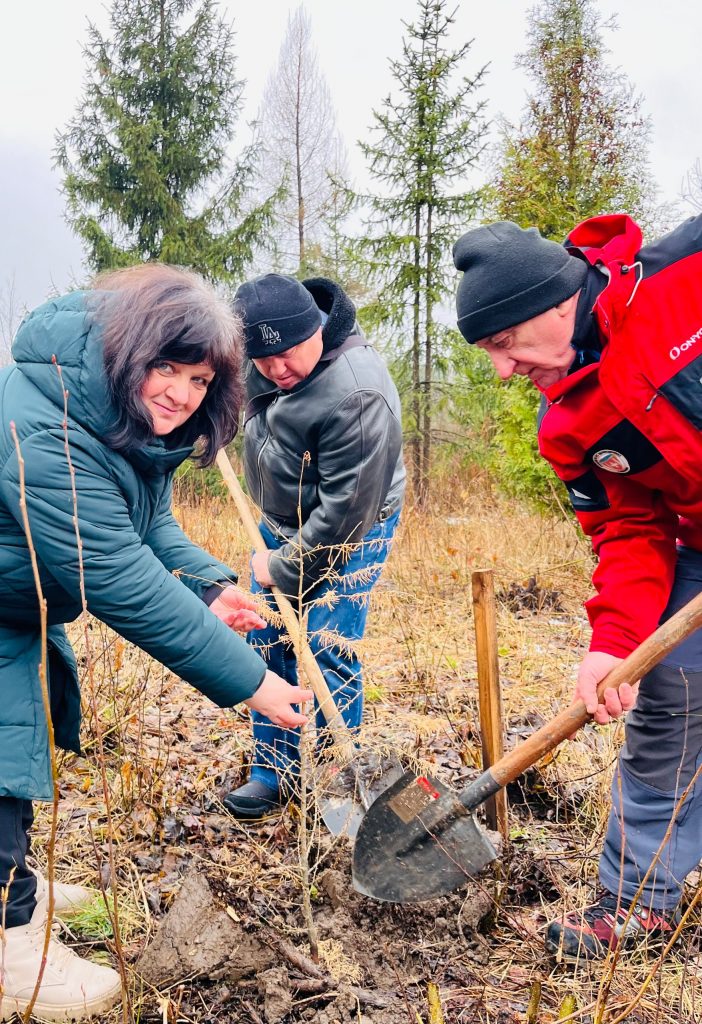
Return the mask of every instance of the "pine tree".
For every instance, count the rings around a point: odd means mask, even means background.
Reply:
[[[561,242],[576,224],[590,216],[626,210],[647,227],[655,215],[655,187],[648,168],[649,119],[642,113],[642,101],[624,74],[608,65],[603,33],[614,25],[601,19],[594,0],[543,0],[531,10],[527,49],[516,60],[535,83],[519,125],[503,123],[497,174],[488,195],[493,218],[512,220],[523,226],[537,226],[545,237]],[[539,396],[529,381],[517,377],[495,389],[495,455],[501,481],[513,492],[542,501],[550,501],[555,493],[552,472],[537,452],[536,427]]]
[[[450,260],[451,244],[476,213],[482,199],[480,190],[465,188],[465,176],[474,168],[482,151],[487,127],[482,116],[483,102],[469,103],[482,83],[484,68],[471,77],[457,77],[472,44],[472,40],[453,50],[447,48],[446,37],[455,17],[447,12],[447,0],[418,0],[418,20],[406,26],[402,57],[390,64],[398,92],[396,98],[389,96],[373,115],[374,141],[361,144],[372,177],[386,188],[384,193],[358,197],[366,211],[367,237],[359,242],[359,252],[377,292],[377,302],[366,309],[367,322],[376,327],[383,324],[409,331],[410,348],[400,350],[409,396],[409,450],[416,501],[422,503],[427,496],[432,449],[432,419],[435,409],[435,378],[443,361],[442,329],[437,321],[437,306],[455,290],[455,272]]]
[[[562,240],[576,223],[590,216],[625,210],[644,222],[651,214],[655,190],[647,163],[651,120],[642,114],[642,100],[624,74],[608,65],[602,33],[613,24],[602,20],[597,11],[595,0],[542,0],[530,13],[527,49],[517,59],[517,66],[524,68],[535,85],[519,125],[502,124],[499,168],[492,195],[496,217],[538,226],[545,237]]]
[[[256,242],[271,222],[274,197],[244,211],[251,179],[254,153],[247,147],[238,162],[229,167],[226,154],[241,107],[242,83],[236,79],[232,28],[217,17],[215,0],[112,0],[108,36],[91,24],[85,52],[89,74],[80,106],[63,133],[57,136],[56,163],[63,170],[68,222],[85,241],[90,265],[96,270],[154,259],[191,266],[211,278],[226,281],[241,279]]]

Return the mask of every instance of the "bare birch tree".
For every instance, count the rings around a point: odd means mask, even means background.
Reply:
[[[334,180],[345,176],[345,148],[336,129],[336,117],[328,86],[319,68],[312,37],[311,21],[303,5],[289,15],[287,31],[280,50],[277,66],[268,79],[258,119],[261,151],[261,176],[267,185],[285,184],[288,198],[279,206],[279,230],[276,249],[282,268],[302,272],[309,270],[308,250],[311,242],[323,247],[327,236],[326,219],[337,215],[335,203],[339,194],[334,189]]]
[[[11,347],[14,334],[22,317],[23,312],[17,299],[14,276],[10,276],[4,283],[0,289],[0,366],[7,365],[11,360]]]
[[[691,206],[695,214],[702,213],[702,162],[698,157],[695,162],[686,175],[681,188],[681,196],[682,200]]]

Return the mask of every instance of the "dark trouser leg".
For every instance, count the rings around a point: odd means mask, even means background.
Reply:
[[[9,928],[28,924],[36,906],[35,894],[37,885],[35,876],[26,866],[26,859],[30,846],[28,833],[33,821],[32,805],[30,801],[7,797],[0,797],[0,887],[7,887],[13,867],[15,869],[9,888],[5,919],[5,926]]]
[[[629,902],[634,896],[658,853],[658,857],[642,889],[641,902],[658,910],[669,911],[679,902],[684,878],[698,863],[702,854],[702,778],[697,779],[683,806],[675,813],[676,805],[702,763],[702,630],[695,632],[642,680],[636,707],[626,719],[626,740],[612,787],[612,807],[600,869],[600,881],[609,890]],[[702,554],[681,549],[675,583],[665,618],[702,590]],[[669,827],[670,836],[663,845]]]

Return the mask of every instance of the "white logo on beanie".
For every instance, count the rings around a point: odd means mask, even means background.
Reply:
[[[281,343],[281,337],[279,332],[273,329],[270,325],[264,323],[259,325],[259,327],[261,332],[262,342],[267,345],[273,345]]]

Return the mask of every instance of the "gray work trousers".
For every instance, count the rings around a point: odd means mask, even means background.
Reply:
[[[629,902],[637,893],[641,882],[656,859],[640,895],[641,904],[668,912],[679,902],[684,878],[702,859],[702,772],[676,815],[675,808],[702,763],[702,628],[690,636],[642,679],[636,707],[628,714],[625,727],[626,738],[612,784],[612,805],[600,867],[600,881],[605,888]],[[680,547],[672,593],[663,621],[702,590],[702,553]]]

